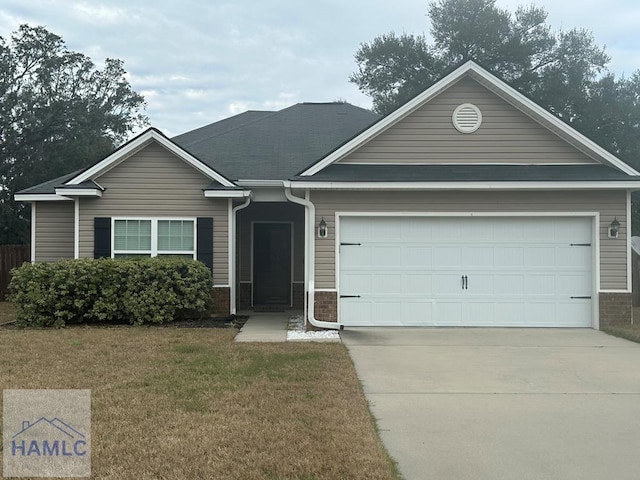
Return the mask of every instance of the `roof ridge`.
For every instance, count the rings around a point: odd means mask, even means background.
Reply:
[[[201,138],[190,143],[186,143],[181,147],[186,149],[193,146],[208,140],[222,136],[239,129],[247,126],[255,124],[272,117],[280,113],[286,109],[278,111],[261,111],[266,113],[270,113],[269,115],[265,115],[260,118],[230,128],[212,135]],[[249,112],[250,111],[246,111],[239,115]],[[189,131],[184,133],[190,133]],[[209,124],[208,126],[213,124]]]

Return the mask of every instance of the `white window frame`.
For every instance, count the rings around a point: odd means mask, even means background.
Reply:
[[[192,259],[197,259],[197,217],[111,217],[111,258],[115,258],[116,255],[144,255],[149,254],[150,257],[156,257],[159,255],[187,255],[192,254]],[[136,251],[130,250],[115,250],[115,222],[123,220],[151,221],[151,250],[140,250]],[[193,225],[193,236],[194,242],[192,251],[158,250],[158,221],[191,221]]]

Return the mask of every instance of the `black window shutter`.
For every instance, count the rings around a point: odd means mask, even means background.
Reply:
[[[197,259],[206,265],[213,273],[213,218],[209,217],[197,217]]]
[[[106,258],[111,257],[111,217],[94,217],[94,258]]]

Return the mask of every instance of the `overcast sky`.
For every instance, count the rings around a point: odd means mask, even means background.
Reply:
[[[7,37],[22,23],[44,26],[64,39],[70,49],[86,54],[98,64],[108,57],[123,59],[133,89],[145,96],[151,124],[172,136],[250,109],[277,110],[298,102],[343,100],[369,109],[372,102],[347,80],[355,68],[353,57],[360,44],[386,32],[429,34],[426,0],[158,0],[151,2],[144,0],[3,0],[0,4],[0,36]],[[580,27],[592,30],[598,44],[605,45],[612,59],[611,68],[617,74],[631,74],[640,67],[640,0],[538,0],[533,3],[546,9],[549,14],[548,22],[554,29]],[[532,2],[513,0],[498,0],[498,4],[513,11],[517,5]]]

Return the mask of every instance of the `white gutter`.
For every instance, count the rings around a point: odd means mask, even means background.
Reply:
[[[315,282],[315,228],[314,224],[315,218],[315,207],[312,202],[304,198],[298,197],[292,194],[290,186],[290,182],[286,181],[283,184],[285,188],[285,195],[288,200],[294,203],[304,206],[306,210],[305,221],[305,280],[308,294],[305,299],[306,303],[307,321],[315,327],[336,330],[342,330],[344,325],[337,322],[332,322],[322,321],[315,319],[314,312]]]
[[[230,299],[230,314],[235,315],[237,310],[236,301],[236,230],[237,232],[236,223],[237,225],[236,216],[237,212],[242,209],[248,207],[252,199],[252,195],[247,195],[244,203],[237,206],[232,209],[230,221],[230,240],[229,247],[230,263],[231,265],[229,269]]]

